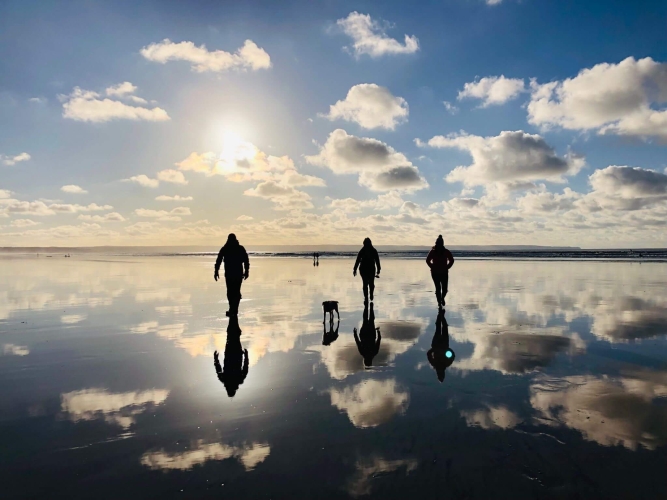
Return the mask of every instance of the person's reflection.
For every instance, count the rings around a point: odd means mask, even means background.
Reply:
[[[329,324],[329,331],[326,330],[326,325],[323,326],[323,335],[322,344],[326,346],[330,345],[337,340],[338,336],[339,336],[338,332],[340,324],[340,318],[337,323],[334,331],[333,326],[333,318]]]
[[[236,393],[239,387],[244,381],[248,373],[248,353],[247,349],[243,349],[240,341],[241,331],[238,321],[238,316],[235,315],[230,317],[224,354],[224,367],[220,366],[218,350],[214,354],[214,365],[219,379],[224,385],[229,397],[233,397]]]
[[[373,306],[371,302],[369,314],[369,304],[366,301],[364,309],[362,326],[358,335],[356,327],[354,330],[354,336],[359,352],[364,360],[364,365],[368,367],[372,366],[373,358],[378,354],[381,341],[381,336],[380,329],[375,327],[375,320]]]
[[[440,309],[436,321],[436,329],[433,338],[431,348],[427,353],[428,360],[435,370],[438,378],[441,383],[445,380],[445,371],[453,362],[455,358],[455,352],[449,348],[449,339],[448,324],[445,318],[444,310]]]

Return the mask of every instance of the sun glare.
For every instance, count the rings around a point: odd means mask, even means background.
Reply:
[[[251,143],[246,141],[237,133],[230,130],[225,130],[222,135],[222,146],[220,154],[220,161],[229,165],[230,166],[234,165],[240,161],[250,160],[256,155],[256,147]]]

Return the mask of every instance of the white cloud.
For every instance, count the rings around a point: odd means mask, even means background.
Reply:
[[[185,196],[175,195],[173,196],[161,195],[154,198],[158,201],[192,201],[193,197],[189,196]]]
[[[158,180],[171,183],[180,184],[184,185],[189,183],[188,182],[181,171],[170,169],[159,171],[157,175]]]
[[[129,179],[124,179],[124,181],[134,182],[144,187],[155,188],[159,186],[159,179],[152,179],[148,177],[144,174],[139,175],[130,177]]]
[[[253,220],[254,218],[250,216],[244,215],[238,216],[236,220],[242,221],[246,221]]]
[[[9,343],[10,344],[2,344],[2,355],[22,356],[26,356],[31,352],[27,346],[22,346]]]
[[[448,101],[443,101],[443,104],[445,108],[449,113],[449,114],[454,115],[458,113],[459,112],[459,108],[452,104]]]
[[[276,204],[276,209],[281,210],[295,210],[308,209],[313,207],[310,195],[304,192],[288,186],[270,180],[259,183],[255,188],[245,190],[244,195],[258,197],[270,200]]]
[[[46,98],[42,97],[34,97],[28,99],[28,102],[38,104],[44,104],[48,101]]]
[[[343,129],[337,129],[331,133],[317,155],[311,156],[306,156],[306,160],[311,164],[329,168],[336,174],[358,174],[360,184],[376,191],[404,190],[408,191],[422,189],[429,186],[421,176],[418,169],[403,155],[384,143],[375,139],[358,137],[347,134]]]
[[[368,14],[361,14],[355,11],[349,14],[347,18],[338,19],[337,24],[345,33],[353,39],[353,48],[354,54],[358,57],[363,54],[367,54],[372,57],[379,57],[388,54],[407,54],[414,53],[419,50],[419,40],[414,36],[405,35],[405,40],[404,44],[388,36],[385,31],[385,25],[388,23],[381,23],[372,19]]]
[[[84,194],[88,192],[79,186],[77,185],[65,185],[61,187],[61,191],[72,194]]]
[[[40,224],[40,223],[33,221],[29,219],[15,219],[17,220],[13,220],[10,224],[11,227],[20,228],[29,227],[34,226]]]
[[[111,212],[101,216],[99,215],[90,216],[92,215],[79,215],[77,219],[81,220],[93,222],[122,222],[126,220],[122,215],[116,212]]]
[[[95,202],[85,206],[76,204],[58,204],[50,204],[48,208],[54,211],[54,212],[63,213],[91,212],[109,210],[113,209],[113,206],[109,205],[97,205]]]
[[[233,446],[217,443],[204,444],[200,440],[194,448],[183,452],[167,452],[163,450],[145,453],[141,458],[141,464],[154,470],[158,469],[167,470],[171,469],[182,470],[189,470],[196,466],[211,460],[219,461],[231,458],[235,458],[241,462],[247,471],[254,469],[257,465],[265,460],[270,455],[270,446],[265,443],[253,443],[240,446]]]
[[[118,425],[124,428],[129,428],[135,421],[134,416],[144,412],[148,409],[164,402],[169,394],[169,390],[150,389],[143,391],[135,391],[119,393],[113,393],[101,388],[90,388],[61,394],[61,411],[67,414],[70,420],[74,422],[102,419],[108,423]]]
[[[160,210],[144,209],[140,208],[135,210],[135,214],[140,217],[153,218],[162,221],[180,221],[182,215],[191,215],[190,207],[177,207],[170,211]]]
[[[57,213],[69,213],[86,212],[107,210],[114,209],[109,205],[98,205],[94,203],[87,205],[70,204],[52,203],[48,205],[42,201],[23,201],[11,199],[0,199],[0,214],[10,215],[15,214],[24,214],[36,216],[44,216],[53,215]]]
[[[75,87],[71,94],[60,97],[63,102],[63,117],[78,121],[98,123],[122,119],[138,121],[165,121],[170,119],[166,111],[158,107],[148,108],[128,105],[120,101],[107,98],[102,99],[98,93],[85,90]]]
[[[125,82],[112,86],[108,87],[105,91],[106,95],[112,97],[123,97],[129,94],[132,94],[136,92],[137,88],[136,86],[129,82],[125,81]]]
[[[170,61],[186,61],[190,63],[193,71],[200,72],[220,72],[232,69],[249,69],[254,70],[271,68],[271,62],[269,54],[250,40],[246,40],[243,46],[233,54],[222,50],[209,51],[204,45],[196,46],[193,42],[187,41],[175,43],[165,38],[162,42],[151,44],[141,49],[140,54],[148,60],[164,64]]]
[[[0,155],[0,160],[4,165],[8,166],[12,166],[20,162],[27,161],[31,159],[31,155],[26,152],[22,152],[20,154],[13,156]]]
[[[501,4],[503,0],[485,0],[487,5],[492,6],[499,5]]]
[[[507,429],[512,428],[522,422],[521,418],[513,412],[504,406],[489,406],[483,409],[473,411],[465,410],[461,411],[461,416],[465,418],[466,424],[470,427],[480,427],[484,429]]]
[[[500,77],[496,76],[482,78],[473,82],[466,83],[463,90],[458,93],[458,100],[469,98],[473,98],[483,100],[482,107],[504,104],[510,100],[515,99],[518,95],[526,90],[524,80],[522,79],[511,79],[501,75]]]
[[[393,130],[397,125],[406,121],[409,113],[408,105],[404,98],[394,96],[387,88],[372,84],[359,84],[352,87],[345,98],[330,106],[329,115],[323,115],[331,121],[341,119],[354,122],[367,129],[382,128]]]
[[[469,135],[463,133],[446,136],[436,136],[427,141],[429,146],[437,148],[455,148],[466,151],[473,157],[473,163],[468,166],[458,166],[445,178],[449,182],[463,182],[467,187],[496,182],[526,181],[544,179],[561,182],[563,176],[576,174],[585,164],[584,159],[573,156],[559,157],[541,136],[528,134],[522,131],[502,131],[499,136],[485,137]],[[417,145],[424,146],[422,142],[417,140]]]
[[[667,109],[663,108],[667,100],[667,63],[659,63],[650,58],[636,60],[631,56],[617,64],[602,63],[580,71],[576,77],[544,84],[532,83],[532,94],[528,109],[529,123],[545,127],[557,126],[572,130],[594,130],[601,134],[667,137]]]
[[[13,194],[13,192],[8,190],[0,189],[0,199],[10,199]]]
[[[86,317],[85,315],[65,315],[61,316],[61,323],[66,324],[75,324],[83,321],[87,318]]]
[[[360,382],[354,386],[341,389],[332,388],[328,391],[331,398],[331,404],[340,410],[346,412],[353,425],[360,428],[366,428],[375,427],[392,419],[395,415],[405,413],[409,404],[409,393],[402,390],[397,384],[395,378],[383,381],[371,379]]]

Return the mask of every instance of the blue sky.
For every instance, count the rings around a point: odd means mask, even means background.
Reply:
[[[367,234],[380,244],[429,244],[441,233],[449,244],[536,244],[599,247],[664,246],[667,209],[667,5],[663,2],[612,2],[452,0],[414,4],[395,2],[274,2],[51,2],[7,1],[0,4],[0,245],[217,244],[232,230],[246,243],[355,243]]]

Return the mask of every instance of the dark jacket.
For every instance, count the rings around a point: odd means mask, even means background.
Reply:
[[[367,275],[365,276],[375,275],[376,272],[379,273],[381,269],[379,257],[377,250],[371,246],[364,246],[359,252],[355,263],[354,270],[355,272],[358,267],[362,276]]]
[[[249,271],[249,260],[248,255],[244,247],[238,243],[232,244],[228,243],[222,247],[218,255],[215,265],[215,271],[218,272],[222,262],[224,260],[225,277],[242,277],[245,273]]]
[[[433,247],[427,256],[426,261],[433,273],[437,274],[446,273],[451,268],[454,263],[454,258],[452,254],[448,249],[443,247],[440,249]]]

